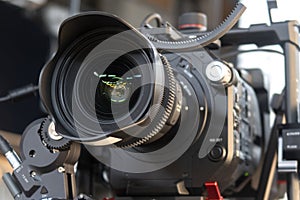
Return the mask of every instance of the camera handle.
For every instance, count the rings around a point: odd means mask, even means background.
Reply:
[[[283,48],[285,53],[285,81],[286,85],[285,106],[285,114],[286,122],[287,126],[291,124],[300,124],[299,103],[299,92],[300,90],[299,83],[299,32],[298,27],[295,22],[294,26],[290,26],[288,30],[288,34],[290,41],[288,41],[283,44]],[[289,166],[294,168],[288,171],[287,178],[287,187],[288,199],[296,200],[300,199],[299,185],[298,170],[298,163],[299,159],[291,157],[282,157],[288,161],[282,161],[278,160],[278,171],[281,172],[281,162],[288,162],[289,165],[291,161],[297,164],[296,166]],[[278,148],[280,154],[283,153],[281,147]],[[282,139],[279,137],[279,141]]]
[[[286,119],[286,124],[299,124],[300,119],[299,108],[299,96],[298,91],[300,91],[299,77],[299,24],[295,21],[287,21],[285,22],[272,23],[271,25],[261,24],[253,25],[246,29],[235,29],[231,30],[224,36],[220,39],[223,46],[230,45],[255,44],[259,47],[269,45],[276,45],[280,44],[285,54],[285,79],[286,83],[284,99],[284,115]],[[284,166],[288,166],[289,170],[284,170],[284,172],[287,176],[287,181],[288,189],[287,191],[289,200],[299,200],[299,190],[298,167],[295,166],[300,160],[294,159],[286,159],[283,157],[278,164],[278,171],[282,172]],[[267,170],[264,171],[268,177],[264,182],[261,178],[259,189],[259,193],[263,194],[263,198],[259,199],[268,199],[269,191],[271,188],[269,183],[273,176],[269,176],[271,167],[268,165],[273,162],[268,162],[264,166]],[[270,160],[277,159],[277,145],[274,150],[268,150],[266,157]],[[282,151],[283,147],[279,147],[278,151],[278,155],[286,155]],[[282,124],[279,119],[274,125],[279,123]],[[281,139],[278,136],[277,139],[280,143]],[[270,144],[271,149],[274,142]],[[261,176],[265,176],[263,172]],[[275,144],[277,144],[276,140]]]
[[[282,40],[280,43],[284,51],[285,59],[285,91],[280,95],[275,95],[271,105],[276,115],[276,118],[272,129],[268,148],[265,159],[265,168],[263,169],[260,183],[259,194],[265,194],[258,199],[268,199],[271,188],[271,180],[273,179],[275,168],[275,161],[277,160],[278,173],[282,173],[286,176],[288,200],[300,200],[298,171],[299,173],[298,162],[300,158],[293,154],[295,152],[300,152],[298,136],[294,133],[300,131],[299,96],[300,87],[299,82],[300,73],[299,72],[299,35],[298,24],[293,21],[289,22],[286,22],[286,29],[278,29],[277,32],[284,30],[284,34],[279,35]],[[268,173],[269,177],[263,177]],[[279,146],[276,153],[276,146]],[[283,121],[285,118],[285,123],[283,126]],[[278,137],[277,141],[274,140]],[[288,140],[291,138],[292,136],[292,140]]]

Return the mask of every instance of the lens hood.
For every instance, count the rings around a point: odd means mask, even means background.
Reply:
[[[136,110],[136,118],[141,118],[137,113],[144,113],[149,104],[152,100],[151,99],[154,90],[158,90],[157,93],[161,93],[161,99],[163,94],[162,89],[164,82],[164,74],[163,70],[158,70],[162,65],[158,53],[149,40],[137,30],[125,21],[114,15],[102,12],[87,12],[71,17],[63,22],[59,30],[58,41],[58,49],[53,57],[44,67],[40,75],[39,84],[39,90],[42,101],[52,119],[55,123],[56,131],[62,135],[73,140],[88,141],[92,141],[106,137],[106,135],[97,135],[97,131],[93,132],[92,128],[83,131],[83,135],[88,135],[93,137],[80,137],[78,134],[72,118],[65,116],[66,111],[61,111],[61,106],[64,106],[61,99],[65,100],[64,94],[60,90],[57,82],[64,85],[67,80],[63,80],[59,74],[62,69],[67,62],[71,62],[73,58],[79,55],[81,50],[91,43],[90,40],[97,43],[98,33],[105,35],[101,40],[104,41],[111,36],[130,31],[129,39],[134,45],[138,44],[141,46],[134,46],[130,47],[131,44],[128,43],[128,49],[132,48],[133,51],[141,49],[147,51],[143,51],[146,62],[152,66],[148,69],[144,67],[141,73],[148,74],[154,73],[155,80],[147,80],[147,82],[158,82],[159,87],[149,86],[140,97],[145,98],[140,106],[141,110]],[[96,44],[89,50],[97,49]],[[127,44],[123,44],[123,48],[127,48]],[[71,72],[75,70],[71,69]]]

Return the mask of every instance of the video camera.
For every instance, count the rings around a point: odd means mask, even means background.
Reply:
[[[291,61],[298,52],[297,30],[290,28],[298,25],[294,22],[277,23],[270,25],[255,25],[247,29],[231,29],[238,20],[245,8],[242,4],[238,5],[221,25],[211,32],[203,31],[203,16],[194,12],[181,18],[180,30],[176,29],[157,14],[151,14],[144,21],[138,30],[120,18],[107,13],[91,12],[80,14],[67,19],[60,27],[58,51],[43,69],[40,76],[39,90],[42,101],[49,114],[48,118],[35,121],[24,131],[21,146],[22,157],[19,158],[5,141],[2,150],[14,168],[13,175],[7,174],[3,178],[15,199],[192,199],[205,196],[210,199],[233,198],[251,197],[261,199],[270,188],[268,180],[277,146],[277,124],[282,124],[282,117],[285,113],[289,125],[280,128],[284,141],[283,147],[287,147],[296,141],[287,137],[291,130],[297,131],[298,98],[294,99],[297,89],[297,63]],[[285,51],[288,82],[283,95],[277,95],[272,105],[277,115],[273,130],[269,130],[269,96],[262,72],[258,69],[241,69],[223,59],[219,50],[225,47],[253,43],[259,46],[271,44],[281,44]],[[296,158],[287,152],[280,160],[285,172],[297,172],[299,167],[293,168]],[[287,148],[285,152],[292,150],[295,156],[297,148]],[[94,157],[86,163],[86,155]],[[79,195],[76,190],[92,196]],[[80,156],[80,143],[84,150]],[[84,186],[92,181],[91,188]],[[75,174],[74,165],[79,160]],[[91,170],[89,164],[97,167]]]

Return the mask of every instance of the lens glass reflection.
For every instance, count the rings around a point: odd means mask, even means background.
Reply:
[[[123,57],[120,57],[110,65],[108,67],[102,74],[98,73],[96,69],[93,73],[93,78],[98,78],[98,84],[96,89],[95,100],[95,106],[98,118],[102,120],[112,120],[126,114],[134,107],[137,102],[138,98],[140,94],[141,80],[142,76],[135,64],[134,60]],[[111,112],[113,107],[114,112],[115,113]]]

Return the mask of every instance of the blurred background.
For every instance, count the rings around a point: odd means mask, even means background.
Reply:
[[[122,0],[9,0],[0,0],[0,96],[6,95],[8,91],[28,84],[38,85],[39,73],[43,66],[55,51],[56,48],[58,28],[63,20],[75,14],[86,11],[103,11],[115,14],[123,18],[134,26],[138,27],[147,14],[156,12],[162,15],[163,19],[167,20],[176,27],[177,25],[178,16],[186,12],[201,12],[206,14],[208,18],[208,31],[217,26],[227,16],[238,0]],[[42,111],[38,95],[18,102],[9,102],[0,104],[0,130],[7,131],[0,134],[10,134],[6,132],[18,133],[20,134],[30,122],[45,115]],[[263,69],[270,84],[271,93],[281,92],[284,84],[284,79],[282,75],[284,71],[283,58],[280,54],[261,53],[245,54],[238,57],[234,58],[238,66]],[[251,24],[256,23],[270,23],[267,6],[267,0],[241,0],[248,8],[239,23],[239,27],[247,27]],[[300,4],[299,0],[278,0],[278,9],[271,11],[274,21],[281,21],[291,19],[300,21]],[[0,199],[8,199],[6,188],[0,186]],[[0,156],[0,176],[2,176],[2,172],[10,169],[3,164],[3,160]],[[17,136],[10,139],[17,145],[19,140]],[[240,48],[249,49],[257,47],[248,45]],[[279,50],[281,49],[276,46],[266,48],[272,48]]]

